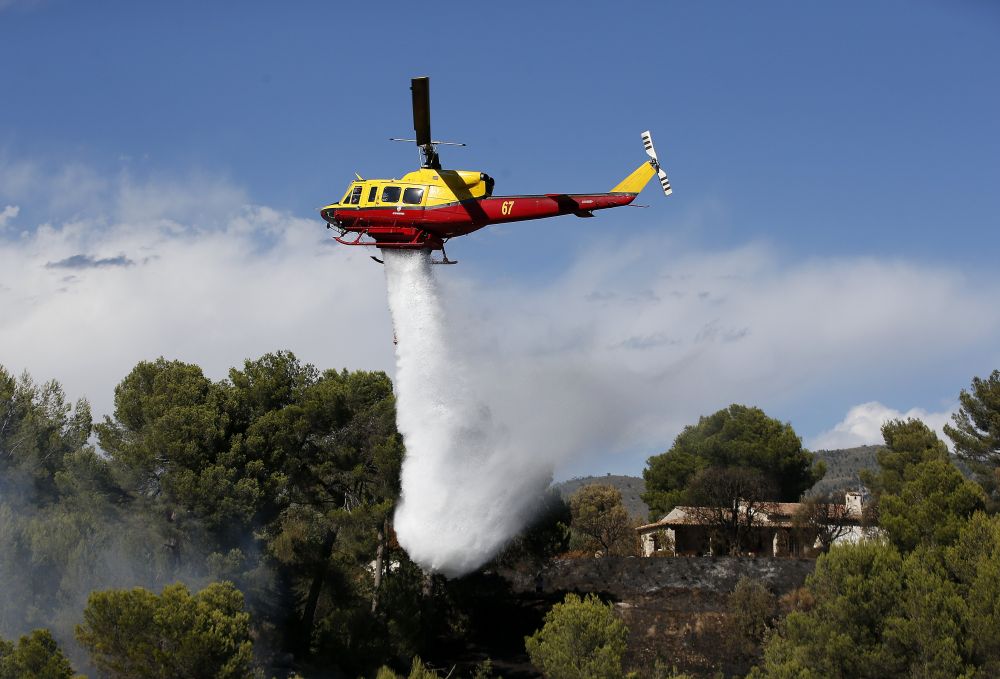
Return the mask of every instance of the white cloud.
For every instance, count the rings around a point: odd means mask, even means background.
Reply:
[[[582,255],[548,284],[489,280],[470,266],[438,267],[444,300],[474,378],[500,418],[523,429],[522,437],[601,457],[572,470],[639,472],[647,455],[664,450],[684,426],[732,402],[759,405],[771,414],[806,408],[823,414],[831,389],[873,390],[959,354],[991,361],[1000,342],[1000,276],[971,281],[959,270],[900,260],[870,257],[790,261],[759,245],[716,251],[684,251],[665,238],[634,237]],[[285,347],[320,367],[393,369],[392,340],[383,270],[368,259],[369,251],[332,245],[318,219],[301,219],[248,203],[245,192],[225,181],[204,177],[139,182],[126,176],[107,181],[81,170],[95,190],[85,209],[18,235],[0,235],[0,362],[10,370],[29,369],[37,379],[58,378],[72,397],[87,395],[100,413],[110,411],[114,387],[138,361],[163,355],[197,363],[216,379],[246,358]],[[55,184],[23,164],[6,174],[35,178],[32,196]],[[842,423],[843,433],[872,431]],[[961,374],[954,383],[965,385],[971,375]]]
[[[0,230],[6,229],[8,222],[9,222],[17,217],[20,211],[19,206],[13,205],[7,205],[0,212]]]
[[[912,408],[905,412],[888,407],[876,401],[872,401],[851,407],[843,420],[830,429],[821,433],[809,442],[809,447],[815,450],[848,448],[863,445],[880,444],[884,443],[881,433],[881,426],[891,420],[919,419],[936,432],[939,438],[950,446],[950,439],[944,434],[943,427],[950,422],[956,408],[940,412],[929,412],[921,408]]]
[[[509,413],[504,419],[538,429],[537,441],[571,438],[576,447],[602,457],[604,469],[637,473],[648,454],[664,450],[683,427],[733,402],[759,405],[771,414],[805,403],[822,412],[829,389],[878,386],[960,353],[990,355],[1000,336],[1000,315],[995,304],[1000,281],[972,284],[960,272],[910,262],[872,258],[784,261],[765,247],[753,246],[718,252],[676,252],[665,239],[636,239],[621,248],[590,253],[556,282],[542,287],[513,284],[501,287],[477,281],[469,270],[449,279],[450,307],[461,311],[485,387],[502,393],[494,401]]]
[[[269,351],[287,348],[320,367],[383,368],[392,363],[392,345],[382,270],[362,252],[329,246],[320,221],[300,219],[265,208],[232,206],[230,215],[215,229],[164,219],[106,223],[101,219],[81,219],[54,226],[45,224],[17,239],[0,240],[0,362],[10,371],[28,370],[38,379],[58,378],[72,397],[87,396],[100,414],[112,409],[113,388],[138,361],[162,355],[200,364],[214,379],[224,377],[228,368]]]

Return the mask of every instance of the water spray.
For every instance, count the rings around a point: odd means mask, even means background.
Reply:
[[[402,469],[402,495],[394,520],[399,542],[414,561],[426,569],[453,577],[473,571],[497,553],[527,522],[551,477],[551,466],[517,443],[507,422],[499,421],[489,403],[484,381],[488,379],[463,352],[466,345],[456,324],[449,324],[428,250],[388,250],[384,252],[389,305],[397,340],[396,355],[397,422],[407,450]]]

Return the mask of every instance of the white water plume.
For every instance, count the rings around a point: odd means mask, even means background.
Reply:
[[[397,420],[407,448],[402,470],[402,497],[394,519],[398,540],[413,560],[423,567],[453,577],[470,572],[489,559],[524,526],[551,477],[551,464],[524,446],[506,422],[498,421],[485,390],[488,372],[464,355],[466,345],[456,324],[450,324],[433,274],[429,251],[384,250],[389,304],[397,340]]]

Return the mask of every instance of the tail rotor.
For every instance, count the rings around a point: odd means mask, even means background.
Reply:
[[[652,140],[650,131],[641,132],[641,136],[646,152],[650,159],[650,163],[656,171],[665,196],[669,196],[673,191],[666,173],[660,165]]]

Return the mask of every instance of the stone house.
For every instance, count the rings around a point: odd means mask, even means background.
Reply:
[[[856,542],[864,538],[870,530],[862,525],[864,497],[860,491],[846,492],[844,504],[818,504],[766,502],[750,510],[751,518],[744,524],[740,553],[751,556],[790,557],[808,557],[818,554],[824,538],[834,543]],[[713,508],[678,506],[657,522],[637,527],[643,556],[665,555],[674,556],[690,556],[711,555],[721,550],[717,527],[718,511]],[[741,503],[741,510],[748,509]]]

